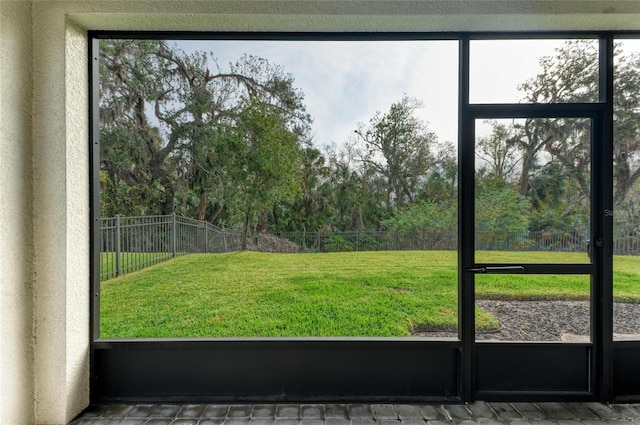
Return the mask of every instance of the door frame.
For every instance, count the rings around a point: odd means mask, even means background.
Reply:
[[[466,305],[465,337],[473,342],[473,369],[471,378],[473,398],[486,400],[499,399],[554,399],[561,395],[565,398],[582,399],[595,397],[593,379],[596,375],[593,346],[598,343],[593,330],[598,320],[595,315],[598,283],[594,278],[594,263],[522,263],[523,270],[491,270],[492,267],[512,267],[521,265],[506,263],[475,262],[475,231],[469,229],[475,229],[475,160],[474,166],[460,169],[464,181],[473,179],[473,184],[467,184],[461,195],[460,210],[464,223],[471,223],[466,232],[461,232],[462,245],[460,268],[462,287],[470,291],[463,295]],[[475,277],[480,270],[488,274],[508,274],[514,277],[531,274],[565,274],[590,276],[590,301],[591,343],[533,342],[484,342],[476,340],[474,307],[475,303]],[[469,107],[468,139],[463,141],[466,156],[471,155],[475,147],[475,123],[479,119],[518,118],[582,118],[590,120],[590,144],[591,158],[599,157],[602,144],[601,130],[603,117],[601,105],[560,105],[528,106],[501,105],[496,107]],[[602,237],[597,231],[599,224],[594,224],[594,210],[590,199],[590,230],[595,241]],[[596,180],[590,177],[592,198],[599,196]],[[590,166],[590,176],[596,171]]]
[[[459,254],[460,310],[462,317],[460,333],[463,346],[463,398],[468,399],[502,400],[575,399],[610,399],[612,386],[610,365],[612,351],[613,305],[612,276],[612,218],[604,211],[613,209],[612,189],[613,157],[612,152],[613,136],[613,36],[609,34],[599,37],[599,102],[578,104],[471,104],[469,100],[470,52],[472,36],[460,38],[459,167]],[[522,118],[586,118],[591,120],[591,187],[590,236],[592,241],[599,241],[591,251],[591,264],[527,264],[528,274],[589,274],[591,278],[590,300],[591,344],[535,343],[488,343],[475,341],[475,274],[468,269],[486,266],[475,262],[475,232],[462,229],[475,229],[475,123],[478,119]],[[511,381],[509,374],[523,373],[522,389]],[[524,366],[509,359],[535,353]],[[532,374],[529,368],[536,358],[545,359]],[[493,375],[495,386],[487,385],[485,380]],[[566,388],[557,380],[556,376],[565,376]],[[573,366],[573,370],[567,371],[567,363]],[[554,365],[552,359],[562,360]]]

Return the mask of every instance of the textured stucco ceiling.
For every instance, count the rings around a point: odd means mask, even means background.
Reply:
[[[404,0],[269,0],[259,1],[249,0],[231,1],[162,0],[158,1],[97,1],[79,2],[67,12],[70,18],[85,28],[103,30],[154,30],[235,31],[493,31],[546,30],[640,30],[640,1],[632,0],[590,1],[586,0],[558,1],[544,0],[438,0],[426,1]]]

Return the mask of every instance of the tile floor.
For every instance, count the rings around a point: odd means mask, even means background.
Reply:
[[[92,406],[70,424],[73,425],[265,425],[471,425],[475,424],[490,425],[506,424],[511,425],[606,425],[640,425],[640,404],[560,403],[553,402],[535,403],[494,403],[477,402],[469,404],[113,404]]]

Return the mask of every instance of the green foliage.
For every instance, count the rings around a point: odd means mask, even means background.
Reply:
[[[529,221],[528,217],[530,205],[526,197],[519,194],[516,189],[504,185],[499,182],[485,182],[476,188],[476,230],[478,246],[488,249],[504,249],[514,246],[508,245],[513,235],[526,236],[528,231]],[[458,215],[457,200],[445,200],[440,202],[423,201],[397,214],[392,218],[386,220],[382,223],[387,229],[404,233],[418,233],[433,241],[449,241],[457,236],[457,227]]]
[[[111,179],[105,170],[100,171],[100,183],[101,187],[100,198],[100,209],[102,217],[112,217],[118,214],[125,216],[135,216],[154,215],[160,213],[162,203],[164,202],[163,189],[157,181],[146,185],[141,185],[129,186],[117,178]]]
[[[411,207],[391,218],[384,221],[383,225],[388,229],[400,232],[421,232],[429,234],[444,234],[448,235],[456,231],[457,225],[457,201],[453,200],[448,200],[437,203],[426,201],[421,202]]]
[[[300,189],[292,200],[278,203],[274,208],[274,222],[271,229],[276,232],[287,231],[305,231],[309,229],[315,231],[322,228],[331,220],[333,213],[332,197],[333,193],[330,178],[333,171],[320,150],[309,146],[303,149],[300,156],[301,162],[299,173]]]
[[[428,130],[425,123],[415,116],[415,111],[421,107],[420,101],[404,96],[401,100],[391,105],[388,112],[384,114],[377,113],[369,122],[368,126],[360,125],[355,134],[359,137],[358,156],[364,169],[364,174],[368,174],[376,183],[376,188],[381,194],[387,207],[401,207],[412,204],[420,182],[436,164],[434,148],[437,144],[437,136]]]
[[[512,235],[526,235],[528,231],[530,203],[527,198],[519,194],[516,189],[503,184],[489,181],[485,184],[481,181],[476,186],[475,220],[476,226],[476,246],[480,249],[509,249]]]
[[[301,166],[301,157],[296,136],[287,130],[278,115],[269,109],[268,105],[253,99],[243,109],[238,116],[236,130],[236,137],[231,159],[227,159],[230,179],[234,182],[236,202],[240,205],[240,210],[244,212],[243,227],[243,249],[246,249],[246,239],[249,226],[257,223],[257,214],[267,209],[272,209],[277,202],[293,199],[299,189],[299,170]]]
[[[356,251],[377,251],[380,247],[380,243],[373,237],[360,234],[356,234]]]
[[[102,216],[176,213],[223,226],[261,232],[303,231],[324,233],[387,229],[403,232],[420,232],[432,238],[448,239],[457,229],[458,156],[453,145],[439,142],[426,123],[416,116],[422,102],[406,95],[361,125],[341,147],[320,150],[311,145],[311,119],[305,110],[303,93],[294,86],[294,77],[264,58],[244,54],[226,68],[218,66],[213,52],[188,54],[162,40],[102,40],[100,53],[101,205]],[[589,224],[591,120],[570,118],[532,118],[489,121],[493,132],[476,140],[478,190],[476,201],[479,239],[494,247],[510,247],[509,234],[528,231],[564,232]],[[619,42],[615,47],[614,196],[616,213],[634,220],[638,218],[640,166],[640,53],[627,53]],[[520,86],[523,102],[597,102],[597,42],[593,40],[572,40],[559,47],[554,54],[541,59],[539,72]]]
[[[516,143],[522,155],[520,179],[520,193],[530,196],[538,215],[536,228],[557,226],[564,228],[585,222],[586,203],[590,193],[588,174],[590,170],[590,129],[589,120],[568,119],[531,119],[517,129],[520,138]],[[639,135],[640,111],[640,52],[630,52],[624,49],[624,40],[614,44],[614,202],[618,210],[633,193],[634,186],[640,177],[640,139]],[[551,56],[540,58],[540,72],[520,86],[524,96],[523,101],[528,103],[587,102],[598,102],[598,62],[599,49],[597,40],[568,40]],[[542,155],[552,158],[553,163],[541,169],[535,169]],[[573,205],[581,206],[583,210],[571,209]]]
[[[443,202],[449,202],[457,199],[458,172],[457,159],[453,145],[447,143],[438,146],[437,163],[430,171],[425,181],[422,185],[417,195],[416,201],[427,200],[438,203]]]
[[[614,200],[617,209],[638,195],[637,185],[640,177],[640,51],[624,53],[621,43],[614,46],[614,154]]]
[[[496,179],[506,181],[510,180],[517,164],[516,151],[517,136],[513,126],[508,126],[503,123],[494,120],[488,122],[492,128],[492,133],[488,136],[479,138],[476,144],[476,155],[484,164],[483,172]]]
[[[291,169],[298,169],[297,152],[292,156],[291,149],[300,150],[306,139],[310,121],[302,102],[303,94],[293,87],[293,77],[263,58],[245,55],[225,71],[216,65],[214,54],[202,53],[188,54],[162,40],[102,40],[100,55],[100,109],[101,169],[107,172],[111,183],[101,187],[110,206],[105,211],[127,214],[132,210],[154,209],[152,213],[167,214],[177,212],[200,219],[225,220],[224,224],[240,224],[247,215],[246,189],[263,181],[270,185],[254,203],[262,208],[266,197],[272,204],[277,196],[285,200],[292,196]],[[133,193],[143,195],[129,197],[130,208],[114,200],[125,192],[124,187],[134,188]],[[278,184],[285,185],[276,190]]]
[[[328,236],[324,240],[323,246],[325,252],[349,252],[354,251],[354,247],[352,243],[348,241],[345,237],[339,235],[333,234]]]

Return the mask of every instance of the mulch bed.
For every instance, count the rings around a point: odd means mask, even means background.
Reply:
[[[500,324],[500,329],[486,332],[477,332],[476,340],[521,341],[589,341],[590,316],[589,301],[516,301],[494,300],[478,300],[477,305],[495,316]],[[640,304],[634,303],[614,303],[614,333],[616,338],[634,337],[640,340]],[[430,337],[456,337],[457,333],[445,332],[415,332],[413,336]]]

